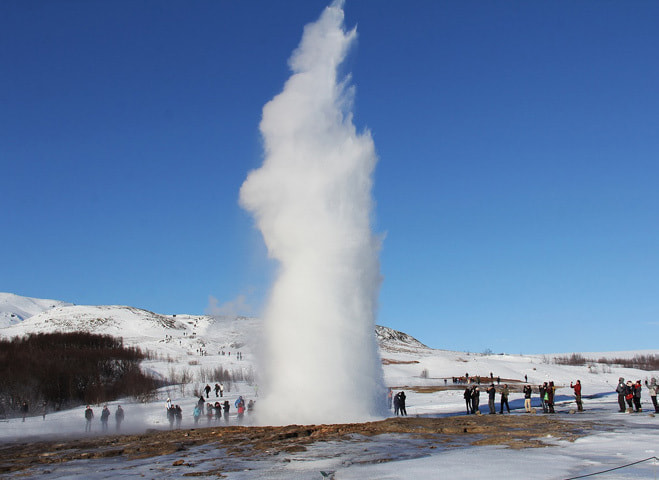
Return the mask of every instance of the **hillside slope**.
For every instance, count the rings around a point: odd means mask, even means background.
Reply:
[[[5,327],[19,323],[35,315],[57,307],[71,305],[73,304],[56,300],[25,297],[9,293],[0,292],[0,328]]]

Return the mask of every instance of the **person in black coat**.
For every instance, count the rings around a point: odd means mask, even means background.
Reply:
[[[480,390],[478,386],[474,385],[471,389],[472,413],[478,413],[479,411],[480,397]]]
[[[407,416],[405,401],[406,403],[406,397],[405,393],[402,391],[400,392],[399,392],[397,396],[399,397],[399,404],[400,414],[404,416]]]
[[[466,406],[467,414],[474,413],[473,408],[471,397],[471,388],[467,387],[464,392],[463,396],[465,400],[466,404]]]

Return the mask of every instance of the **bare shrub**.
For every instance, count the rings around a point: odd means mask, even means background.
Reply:
[[[572,353],[570,356],[564,357],[554,357],[554,363],[560,365],[584,366],[589,362],[594,362],[588,360],[580,354],[576,353]]]
[[[141,371],[140,362],[147,357],[138,347],[125,347],[121,338],[84,332],[56,333],[38,333],[6,340],[0,340],[0,403],[7,405],[11,410],[24,401],[35,407],[45,402],[57,409],[70,405],[106,402],[122,396],[132,396],[138,398],[164,385],[162,381]]]
[[[588,359],[577,353],[574,353],[566,357],[554,357],[554,363],[561,365],[569,365],[580,366],[588,364],[601,364],[607,366],[609,374],[611,370],[611,365],[648,371],[659,370],[659,355],[635,355],[631,358],[615,358],[609,359],[601,356],[598,360]]]

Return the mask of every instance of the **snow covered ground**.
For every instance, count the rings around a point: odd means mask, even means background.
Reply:
[[[0,328],[19,323],[32,316],[55,307],[59,306],[72,305],[65,302],[54,300],[44,299],[40,299],[25,297],[9,293],[0,292]]]
[[[453,385],[452,377],[464,376],[501,377],[501,384],[522,385],[525,375],[532,386],[552,379],[557,385],[557,417],[571,421],[591,420],[600,425],[574,442],[545,438],[547,447],[516,450],[496,446],[448,448],[406,435],[387,435],[336,442],[320,442],[299,453],[286,453],[250,459],[231,459],[224,450],[209,446],[196,447],[185,452],[186,467],[173,465],[181,454],[131,461],[121,457],[70,462],[31,470],[29,475],[41,478],[78,478],[99,479],[122,478],[182,478],[187,473],[210,470],[223,464],[222,478],[322,479],[321,471],[334,471],[335,479],[484,478],[565,479],[600,471],[659,455],[658,417],[654,417],[646,388],[643,393],[643,413],[619,414],[614,392],[618,377],[643,381],[659,374],[612,365],[564,366],[551,362],[559,354],[519,355],[487,355],[429,349],[389,330],[379,331],[386,385],[406,392],[408,415],[438,416],[463,414],[462,388],[439,390]],[[73,306],[47,302],[43,305],[55,305],[0,330],[0,336],[11,337],[37,331],[74,330],[86,326],[94,332],[122,336],[126,342],[157,353],[159,358],[144,362],[144,367],[165,376],[185,372],[193,379],[186,385],[165,387],[147,404],[128,398],[108,404],[113,414],[120,403],[127,413],[122,432],[168,429],[164,407],[167,396],[184,411],[183,429],[194,427],[191,412],[198,398],[193,394],[206,384],[203,371],[219,366],[230,370],[255,371],[259,320],[246,318],[215,318],[184,315],[162,315],[124,306]],[[23,441],[84,435],[83,406],[72,410],[47,413],[45,420],[40,416],[0,420],[0,442]],[[659,478],[659,462],[653,460],[593,477],[605,479]],[[238,395],[257,400],[258,377],[253,383],[235,382],[225,396],[232,404]],[[570,382],[578,379],[582,382],[585,413],[569,414],[574,405]],[[659,350],[639,352],[609,352],[583,353],[586,358],[625,358],[639,353],[659,355]],[[514,391],[509,399],[513,415],[524,415],[522,394]],[[94,434],[101,434],[99,417],[102,406],[95,406]],[[480,408],[487,410],[487,401],[483,393]],[[235,358],[238,351],[242,352],[242,359]],[[534,406],[540,401],[534,393]],[[111,417],[110,432],[115,428]],[[237,422],[233,415],[230,424]]]

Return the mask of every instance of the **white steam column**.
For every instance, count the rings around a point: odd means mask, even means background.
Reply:
[[[370,133],[356,133],[351,114],[353,90],[348,79],[337,79],[337,72],[356,36],[356,30],[344,30],[343,1],[334,1],[316,22],[306,26],[301,43],[288,62],[293,72],[281,93],[265,105],[260,126],[265,152],[263,165],[249,174],[240,191],[241,205],[253,214],[271,257],[279,261],[279,269],[264,315],[266,344],[260,378],[263,394],[257,404],[258,422],[268,424],[357,422],[386,415],[383,375],[374,332],[378,293],[381,280],[378,257],[380,241],[371,231],[373,172],[377,159]]]

